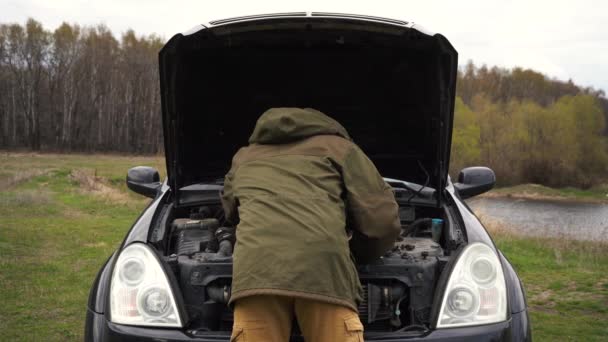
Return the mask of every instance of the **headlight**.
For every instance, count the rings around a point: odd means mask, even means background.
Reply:
[[[110,294],[111,321],[115,323],[135,325],[170,327],[182,327],[182,321],[178,312],[175,299],[166,275],[153,251],[146,244],[134,243],[125,248],[120,254],[113,271]]]
[[[507,305],[505,280],[501,265],[497,255],[490,247],[481,243],[472,243],[463,250],[453,269],[444,294],[437,324],[437,328],[443,328],[487,324],[505,321],[507,314]]]

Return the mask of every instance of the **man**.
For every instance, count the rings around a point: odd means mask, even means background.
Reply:
[[[260,117],[249,140],[250,145],[239,150],[233,159],[231,168],[225,179],[222,201],[227,221],[237,225],[232,288],[230,303],[235,305],[232,341],[288,341],[294,314],[306,342],[363,341],[363,328],[357,313],[357,305],[361,298],[361,287],[351,252],[358,263],[365,263],[378,258],[392,247],[400,231],[398,208],[391,190],[362,150],[352,142],[344,127],[330,117],[313,109],[287,108],[271,108]],[[353,229],[350,240],[346,229]]]

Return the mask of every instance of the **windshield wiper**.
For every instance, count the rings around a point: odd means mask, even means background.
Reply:
[[[411,196],[432,199],[436,191],[434,188],[429,187],[414,183],[396,179],[390,178],[382,178],[396,191],[400,191],[398,190],[405,189]]]

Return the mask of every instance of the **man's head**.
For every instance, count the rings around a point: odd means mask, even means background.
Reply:
[[[350,140],[350,138],[346,130],[340,123],[319,111],[309,108],[271,108],[260,116],[253,132],[249,139],[249,143],[270,144],[280,144],[295,141],[316,135],[337,135]]]

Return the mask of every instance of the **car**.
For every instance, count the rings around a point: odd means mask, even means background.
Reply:
[[[229,305],[232,271],[231,243],[219,245],[216,236],[225,224],[219,195],[234,152],[245,145],[258,117],[270,107],[310,107],[322,111],[342,123],[394,190],[403,231],[393,249],[374,262],[356,265],[365,292],[358,311],[365,328],[365,341],[531,341],[531,330],[524,290],[516,273],[464,200],[492,189],[496,181],[492,169],[478,166],[463,169],[454,183],[448,175],[457,70],[457,51],[443,35],[431,32],[412,22],[375,17],[330,13],[304,12],[252,16],[213,21],[171,38],[159,53],[161,103],[167,178],[162,182],[156,169],[140,166],[128,170],[126,182],[130,190],[153,199],[99,272],[90,290],[84,335],[87,341],[230,341],[233,316]],[[295,324],[291,341],[303,341]],[[259,263],[278,263],[280,256]]]

